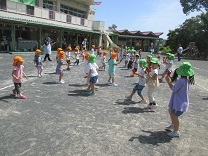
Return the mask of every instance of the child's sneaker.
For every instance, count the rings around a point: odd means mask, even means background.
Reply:
[[[141,100],[137,102],[140,103],[147,104],[147,101],[145,100]]]
[[[179,137],[181,135],[179,131],[173,131],[169,133],[167,133],[168,136],[173,137]]]
[[[94,95],[96,94],[92,91],[88,92],[88,95]]]
[[[66,83],[64,82],[66,81],[62,80],[58,82],[61,84]]]
[[[108,80],[108,83],[112,83],[112,81],[110,80]]]
[[[125,96],[125,97],[127,100],[131,100],[133,99],[129,96]]]
[[[41,74],[38,74],[38,77],[41,78],[42,77]]]
[[[19,96],[16,92],[15,94],[15,98],[18,98]]]
[[[151,108],[151,110],[153,110],[157,108],[159,106],[155,103],[152,103]]]
[[[25,99],[28,98],[24,95],[20,93],[19,96],[20,99]]]
[[[164,129],[167,131],[172,131],[174,129],[174,125],[172,124],[171,124]]]
[[[115,83],[112,83],[112,86],[119,86]]]
[[[16,94],[16,90],[14,89],[12,90],[13,94]]]

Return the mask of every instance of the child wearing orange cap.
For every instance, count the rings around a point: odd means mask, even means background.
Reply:
[[[97,56],[101,56],[102,50],[102,46],[98,46],[97,49]]]
[[[95,46],[96,45],[92,45],[91,52],[91,54],[94,54],[95,48],[94,50]]]
[[[66,53],[66,58],[67,66],[67,70],[70,70],[70,67],[69,67],[71,63],[70,59],[71,61],[71,58],[75,59],[71,56],[71,50],[72,50],[71,46],[69,46],[65,49],[67,50]]]
[[[102,68],[106,71],[105,67],[106,69],[106,56],[108,52],[107,51],[103,51],[102,61],[101,59],[102,66],[98,69],[102,69]]]
[[[118,86],[117,85],[115,82],[115,78],[116,64],[117,66],[120,62],[117,63],[116,61],[117,57],[117,54],[114,52],[113,52],[110,59],[108,63],[109,65],[108,71],[109,75],[108,83],[109,83],[114,86]]]
[[[22,79],[23,77],[28,78],[26,74],[24,73],[23,68],[24,70],[23,62],[24,62],[23,58],[19,56],[15,56],[14,58],[13,65],[13,69],[12,74],[14,86],[15,88],[12,90],[15,95],[15,97],[19,97],[19,98],[24,99],[27,97],[21,93],[20,90],[22,82]]]
[[[75,64],[79,65],[79,59],[80,55],[79,46],[76,46],[75,51],[74,55],[75,53],[75,57],[76,61],[74,62],[74,66]]]
[[[40,54],[41,54],[41,50],[39,49],[38,48],[35,52],[34,61],[35,68],[36,66],[38,71],[38,76],[39,78],[42,77],[43,64],[42,63],[42,58]]]
[[[56,74],[59,74],[59,83],[61,83],[61,84],[66,82],[62,79],[64,74],[62,66],[67,64],[63,62],[66,62],[64,61],[65,55],[64,51],[60,51],[59,53],[59,57],[57,61]]]
[[[57,48],[56,61],[58,60],[59,56],[59,52],[64,50],[61,48]]]
[[[88,61],[90,56],[90,53],[88,53],[85,55],[84,66],[84,71],[85,75],[84,78],[87,78],[88,77],[89,67]]]

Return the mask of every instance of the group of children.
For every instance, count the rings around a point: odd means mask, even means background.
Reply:
[[[188,92],[190,84],[194,84],[194,72],[191,68],[191,64],[188,62],[183,62],[173,73],[172,71],[174,56],[173,54],[168,53],[166,58],[163,59],[163,63],[167,66],[166,67],[160,79],[162,81],[164,76],[172,92],[171,98],[169,104],[169,112],[172,124],[165,129],[168,130],[174,130],[167,135],[174,137],[180,137],[179,126],[179,122],[178,117],[188,110],[189,101]],[[144,108],[153,110],[158,107],[153,94],[155,90],[159,85],[159,78],[158,73],[159,60],[151,55],[148,55],[146,59],[141,58],[137,53],[132,61],[134,62],[134,66],[133,71],[131,75],[138,76],[138,83],[134,87],[130,95],[125,97],[129,100],[131,100],[134,94],[137,93],[141,99],[139,103],[149,104]],[[97,56],[93,53],[82,53],[84,60],[84,68],[85,78],[87,79],[86,83],[88,86],[87,90],[89,95],[95,95],[95,85],[98,81],[98,69],[105,68],[108,61],[108,72],[109,76],[108,83],[113,86],[118,86],[115,82],[116,70],[116,66],[121,63],[124,57],[123,55],[120,61],[117,60],[118,54],[111,49],[110,52],[110,59],[106,61],[107,51],[103,51],[101,60],[102,66],[98,67],[96,60]],[[22,94],[20,90],[22,82],[22,78],[28,76],[24,73],[23,68],[24,68],[23,63],[24,62],[23,58],[19,56],[15,56],[13,64],[13,70],[12,74],[14,86],[13,92],[15,96],[24,99],[27,97]],[[67,65],[67,70],[70,70],[71,57],[72,47],[68,46],[65,53],[61,48],[57,48],[57,54],[56,59],[57,63],[56,70],[56,74],[59,74],[59,83],[64,83],[63,76],[64,74],[63,65]],[[35,52],[34,63],[35,67],[37,67],[38,77],[42,77],[43,65],[41,55],[41,50],[37,49]],[[74,52],[76,60],[75,62],[79,64],[79,47],[76,47]],[[147,95],[150,103],[148,103],[146,99],[142,93],[142,91],[147,84]],[[180,79],[177,79],[178,75],[182,75]],[[127,56],[127,53],[122,54]]]

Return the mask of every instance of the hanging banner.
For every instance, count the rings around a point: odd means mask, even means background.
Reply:
[[[31,5],[31,6],[35,6],[36,4],[36,0],[22,0],[24,4]]]

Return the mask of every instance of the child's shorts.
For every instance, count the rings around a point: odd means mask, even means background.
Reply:
[[[109,73],[110,78],[111,77],[115,77],[115,72],[111,72],[113,73]]]
[[[56,74],[63,74],[63,70],[57,69],[56,70]]]
[[[171,111],[174,115],[179,117],[180,116],[184,113],[181,111],[177,111],[173,109],[171,109]]]
[[[89,82],[93,84],[95,84],[96,83],[98,79],[98,74],[97,76],[91,77]]]

